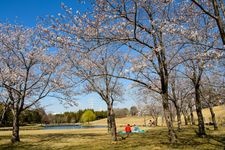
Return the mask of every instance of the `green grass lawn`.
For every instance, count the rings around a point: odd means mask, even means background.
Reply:
[[[5,150],[69,150],[77,150],[88,149],[93,150],[124,149],[147,150],[184,149],[191,150],[197,149],[202,150],[207,149],[219,149],[223,150],[225,146],[225,127],[220,127],[219,131],[213,131],[210,126],[207,130],[208,137],[204,138],[198,138],[195,134],[196,127],[183,127],[182,131],[177,133],[179,139],[178,143],[173,145],[169,144],[167,136],[167,131],[166,127],[151,127],[145,128],[146,132],[142,134],[133,134],[129,137],[124,140],[120,140],[116,142],[112,142],[109,133],[108,135],[105,128],[91,129],[51,130],[21,130],[21,142],[13,145],[9,142],[11,132],[7,131],[0,131],[0,149]]]

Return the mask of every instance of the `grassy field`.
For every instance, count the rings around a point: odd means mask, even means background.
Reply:
[[[118,118],[116,120],[118,126],[123,126],[127,124],[128,123],[132,125],[132,124],[136,124],[140,126],[143,126],[145,123],[145,121],[147,125],[148,124],[150,119],[153,119],[149,116],[141,117],[133,116],[135,117]],[[214,110],[216,114],[216,118],[219,125],[223,125],[225,122],[225,105],[220,105],[222,106],[218,106],[214,107]],[[203,113],[205,122],[209,122],[211,121],[211,117],[209,109],[203,109]],[[92,122],[95,125],[106,125],[106,119],[101,119],[103,120],[99,120]],[[161,126],[165,126],[165,120],[163,123],[161,117],[159,117],[158,121],[158,125]],[[195,112],[194,113],[194,117],[197,124],[197,116]],[[184,120],[181,121],[184,123]],[[175,124],[176,126],[176,123]]]
[[[207,130],[208,137],[203,139],[196,136],[194,131],[196,128],[189,127],[185,127],[182,131],[178,133],[179,140],[177,144],[169,145],[167,137],[167,131],[165,127],[150,127],[145,133],[141,134],[133,134],[129,137],[124,140],[120,140],[116,142],[112,142],[109,135],[107,133],[105,128],[94,129],[68,130],[25,130],[21,131],[21,142],[13,145],[9,142],[10,135],[10,131],[2,131],[0,134],[0,150],[28,150],[26,149],[34,150],[83,150],[87,149],[96,150],[120,149],[151,150],[180,149],[191,150],[197,149],[201,150],[216,149],[224,149],[225,145],[225,129],[224,127],[217,131],[213,131],[211,128]]]
[[[133,124],[137,124],[141,126],[141,129],[145,129],[145,133],[139,134],[133,134],[124,140],[120,139],[120,140],[116,142],[112,142],[110,136],[107,132],[106,128],[84,129],[51,130],[21,130],[20,134],[21,136],[21,142],[13,145],[10,142],[11,131],[0,131],[0,150],[66,150],[83,150],[87,149],[94,150],[112,150],[116,149],[145,150],[157,150],[178,149],[193,150],[197,149],[202,150],[216,149],[220,150],[224,150],[225,146],[225,126],[220,126],[218,131],[213,131],[213,127],[207,126],[207,132],[208,136],[204,138],[198,138],[195,133],[198,127],[184,126],[180,132],[177,132],[178,136],[178,143],[173,145],[169,144],[167,136],[167,131],[166,127],[142,127],[144,120],[151,119],[147,117],[128,117],[124,118],[118,118],[117,120],[118,130],[124,130],[124,125],[128,123]],[[218,112],[222,113],[217,116],[223,118],[225,117],[224,113],[225,111],[224,106],[215,108]],[[92,122],[93,125],[105,125],[107,120],[103,119],[104,120],[100,120]],[[206,117],[207,115],[207,110],[203,110]]]

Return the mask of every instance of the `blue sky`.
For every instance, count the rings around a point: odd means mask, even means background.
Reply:
[[[61,8],[61,3],[63,3],[74,8],[75,10],[77,9],[82,10],[86,8],[86,4],[81,4],[76,0],[1,0],[0,3],[0,21],[4,21],[8,20],[11,22],[15,22],[15,20],[20,23],[24,24],[28,26],[34,26],[37,18],[39,16],[53,15],[55,15],[60,12],[64,12]]]
[[[78,10],[82,12],[83,10],[87,9],[88,5],[89,4],[82,4],[77,0],[1,0],[0,3],[0,22],[6,22],[23,24],[23,25],[31,27],[35,25],[38,17],[44,17],[50,15],[56,15],[59,13],[63,13],[63,11],[61,7],[61,3],[63,3],[68,6],[73,8],[74,11]],[[78,98],[78,102],[79,106],[66,108],[55,99],[49,98],[44,99],[41,103],[45,108],[47,112],[56,113],[58,113],[68,111],[76,111],[80,109],[91,108],[98,110],[106,110],[106,104],[95,94],[92,94],[84,96]],[[123,108],[125,107],[129,108],[133,105],[135,105],[135,103],[132,99],[125,95],[125,99],[129,99],[129,102],[128,100],[122,103],[115,103],[115,107]]]

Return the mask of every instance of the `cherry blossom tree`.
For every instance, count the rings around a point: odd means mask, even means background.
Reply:
[[[54,38],[50,40],[57,43],[57,47],[66,50],[76,50],[74,56],[80,53],[81,55],[79,60],[84,64],[88,64],[87,68],[92,71],[94,63],[88,63],[91,59],[84,59],[86,54],[82,51],[85,49],[86,53],[97,50],[102,47],[105,47],[105,50],[113,45],[119,45],[123,47],[123,51],[128,54],[125,59],[129,61],[122,65],[126,68],[119,74],[113,74],[109,72],[94,72],[95,76],[111,78],[121,78],[133,81],[140,87],[148,91],[153,91],[160,94],[165,118],[168,129],[169,140],[172,144],[178,140],[173,126],[173,122],[169,105],[169,77],[172,70],[183,62],[186,69],[179,70],[184,73],[192,82],[195,92],[195,101],[199,124],[199,135],[205,136],[204,122],[201,110],[200,90],[201,78],[205,67],[211,63],[207,63],[212,59],[222,54],[217,51],[222,49],[217,32],[215,29],[215,22],[211,22],[210,17],[195,12],[195,6],[189,7],[189,2],[154,0],[117,0],[97,0],[93,1],[93,8],[88,11],[80,13],[78,10],[75,14],[71,9],[64,5],[65,14],[58,14],[58,18],[50,17],[49,21],[53,30],[52,34]],[[108,61],[105,60],[96,62],[98,65]],[[101,57],[103,53],[93,57],[96,58]],[[76,62],[74,66],[81,66]],[[82,76],[84,73],[80,73]]]
[[[69,67],[69,71],[67,75],[73,83],[80,83],[81,91],[87,94],[91,93],[95,93],[106,103],[108,112],[107,117],[108,131],[111,132],[113,142],[117,140],[117,132],[116,127],[115,114],[113,108],[115,101],[121,101],[124,91],[123,87],[118,78],[113,77],[112,75],[117,76],[122,73],[126,60],[124,58],[122,53],[118,53],[120,46],[118,47],[115,46],[111,47],[110,46],[106,47],[97,40],[83,38],[81,31],[75,31],[74,29],[77,25],[68,13],[66,17],[59,16],[59,18],[50,18],[51,29],[44,28],[41,30],[46,31],[47,35],[46,37],[61,51],[66,55],[65,62]],[[67,16],[71,19],[65,24],[64,21]]]
[[[208,16],[216,23],[223,45],[225,45],[225,13],[225,2],[222,0],[199,0],[191,0],[196,6],[199,9],[206,15]]]
[[[107,50],[100,51],[100,53],[95,50],[94,52],[99,57],[85,57],[87,58],[82,57],[78,64],[79,68],[75,74],[79,77],[85,79],[85,92],[89,92],[90,93],[92,92],[97,93],[106,104],[107,106],[107,115],[108,131],[111,132],[112,136],[112,140],[115,141],[117,140],[117,132],[116,127],[115,114],[113,108],[115,100],[116,101],[120,101],[122,100],[122,96],[124,92],[124,89],[119,79],[109,75],[109,74],[117,76],[122,72],[123,68],[123,60],[122,63],[120,58],[112,54],[114,53]]]
[[[170,95],[170,99],[174,105],[174,106],[176,110],[177,119],[178,131],[180,131],[181,127],[181,115],[183,109],[184,111],[186,106],[188,96],[192,93],[192,89],[193,89],[187,79],[185,79],[185,77],[181,75],[177,75],[179,74],[176,72],[174,72],[170,77]]]
[[[131,96],[135,97],[136,101],[137,105],[138,103],[139,112],[143,113],[144,116],[147,115],[151,116],[153,120],[152,120],[155,126],[159,125],[158,124],[158,120],[160,116],[163,117],[163,109],[161,103],[162,105],[162,99],[159,93],[153,92],[148,89],[141,87],[135,86],[134,89],[134,91],[132,91],[133,95]],[[144,117],[144,123],[146,126],[146,121]],[[152,125],[151,123],[150,125]]]
[[[199,61],[199,59],[195,59],[197,60],[191,60],[186,63],[186,74],[192,82],[195,92],[195,103],[197,115],[198,116],[199,136],[204,136],[206,135],[205,130],[204,121],[202,111],[202,103],[200,97],[200,88],[202,75],[204,71],[203,65],[204,67],[205,63],[204,61]]]
[[[167,60],[169,56],[176,55],[175,53],[166,54],[166,49],[169,47],[164,39],[164,28],[165,21],[167,16],[164,15],[168,8],[168,3],[151,1],[137,1],[133,0],[127,1],[104,1],[100,0],[96,2],[94,11],[90,20],[80,21],[83,22],[88,23],[83,31],[84,36],[82,37],[95,39],[103,43],[111,42],[125,44],[128,49],[132,50],[132,54],[130,56],[130,60],[131,67],[128,67],[126,75],[120,77],[134,81],[140,84],[146,88],[161,93],[164,112],[169,133],[169,139],[172,143],[176,141],[176,135],[174,130],[169,108],[168,100],[168,83],[169,73],[170,67],[167,62],[172,60]],[[89,34],[85,34],[86,32],[87,30]]]
[[[199,128],[198,135],[202,137],[206,136],[203,117],[202,110],[202,102],[200,92],[200,87],[202,83],[202,78],[205,72],[207,72],[208,68],[214,64],[214,60],[217,59],[223,55],[221,52],[221,44],[218,36],[217,31],[214,27],[214,22],[212,22],[210,17],[201,13],[194,11],[196,10],[194,6],[188,7],[189,6],[187,2],[182,2],[183,5],[179,5],[177,14],[178,15],[175,21],[168,26],[172,28],[172,30],[169,30],[175,34],[178,34],[184,45],[183,49],[184,53],[179,57],[184,60],[184,65],[187,71],[181,70],[179,71],[182,72],[190,79],[194,88],[195,100],[195,105],[198,118],[198,124]]]
[[[154,126],[158,126],[158,119],[161,115],[162,117],[162,111],[163,113],[162,107],[160,103],[156,101],[151,102],[153,103],[148,104],[145,106],[146,112],[146,113],[152,117],[153,119],[153,124]]]
[[[203,104],[204,104],[209,108],[211,116],[211,118],[214,128],[214,130],[218,130],[218,125],[216,119],[216,115],[213,107],[220,104],[219,100],[223,97],[221,88],[222,90],[223,83],[221,79],[223,79],[217,74],[211,74],[210,76],[209,72],[205,77],[203,81],[203,84],[201,90],[201,95],[203,100]]]
[[[189,97],[189,101],[187,102],[190,115],[190,119],[191,125],[195,125],[195,121],[193,113],[195,104],[194,105],[194,101],[193,97],[195,96],[191,96],[195,93],[191,93],[193,94],[187,97],[188,99]]]
[[[178,43],[171,41],[178,41],[172,36],[167,35],[164,33],[170,33],[166,30],[169,23],[170,15],[167,13],[171,3],[163,1],[150,1],[140,0],[142,1],[130,0],[126,1],[122,0],[118,1],[102,0],[93,1],[93,11],[73,14],[72,9],[65,6],[63,6],[66,11],[66,15],[59,14],[59,19],[54,19],[52,27],[63,32],[63,34],[67,33],[71,36],[56,37],[60,42],[64,41],[65,45],[72,47],[72,46],[76,45],[76,49],[82,48],[86,47],[87,50],[91,50],[95,49],[101,45],[108,46],[114,44],[114,45],[118,44],[123,45],[125,50],[129,53],[129,61],[125,66],[124,72],[118,76],[110,74],[100,74],[103,76],[109,76],[127,79],[135,82],[146,88],[161,94],[164,113],[169,133],[169,139],[172,143],[176,141],[176,135],[173,126],[172,119],[170,114],[168,92],[168,86],[169,72],[180,62],[173,61],[180,49],[177,45]]]
[[[20,141],[19,130],[19,117],[22,112],[27,109],[33,106],[38,102],[44,98],[52,93],[52,96],[57,96],[70,95],[68,90],[65,94],[63,91],[69,87],[63,78],[62,75],[64,67],[59,64],[63,64],[61,60],[61,56],[49,49],[48,45],[46,41],[42,41],[40,37],[40,31],[36,28],[27,28],[20,25],[0,24],[0,80],[0,88],[4,95],[7,99],[8,106],[12,112],[13,116],[13,124],[12,137],[11,139],[12,143],[18,142]]]

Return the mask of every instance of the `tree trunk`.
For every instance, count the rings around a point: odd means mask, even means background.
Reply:
[[[116,125],[115,116],[114,112],[112,112],[111,117],[111,121],[112,127],[111,131],[112,139],[113,141],[117,141],[117,132]]]
[[[13,115],[13,126],[12,135],[11,142],[13,143],[20,142],[19,129],[19,116],[18,112],[15,112]]]
[[[181,119],[181,113],[179,108],[176,108],[177,118],[178,131],[182,130],[181,129],[181,122],[182,124]]]
[[[225,31],[223,21],[221,14],[219,10],[219,6],[217,2],[217,0],[212,0],[213,7],[214,9],[214,13],[216,20],[216,21],[220,34],[223,44],[225,45]]]
[[[182,130],[181,129],[181,113],[180,109],[175,101],[173,101],[176,111],[177,119],[178,131]]]
[[[195,87],[195,100],[196,110],[198,118],[198,130],[199,128],[198,132],[198,136],[203,137],[206,135],[204,123],[204,117],[203,119],[202,109],[200,97],[200,87],[198,83]]]
[[[210,113],[211,113],[212,121],[214,126],[214,130],[218,130],[218,125],[217,124],[215,115],[212,105],[209,105]]]
[[[189,104],[190,114],[191,119],[190,117],[191,121],[191,125],[195,125],[194,117],[193,112],[193,110],[191,104]]]
[[[188,125],[188,119],[185,113],[183,113],[185,124],[186,125]]]
[[[2,113],[0,122],[0,126],[3,126],[4,124],[4,122],[3,122],[5,118],[6,110],[6,108],[3,108],[3,112]]]
[[[171,115],[171,111],[169,106],[168,89],[168,83],[169,77],[167,65],[165,49],[164,47],[163,40],[162,32],[158,32],[160,33],[156,36],[158,37],[154,36],[153,35],[154,41],[155,48],[156,47],[158,47],[157,41],[157,37],[159,41],[159,44],[161,48],[160,52],[156,52],[157,60],[158,58],[159,68],[159,75],[160,77],[161,89],[162,103],[165,119],[168,130],[168,135],[170,143],[176,143],[177,141],[177,136],[174,129]]]
[[[108,129],[108,133],[110,133],[112,128],[111,117],[111,108],[112,107],[108,106],[107,117],[107,123]]]
[[[115,141],[117,141],[117,131],[116,127],[115,114],[112,107],[110,106],[108,106],[108,115],[107,119],[108,127],[108,132],[110,132],[112,136],[112,140]]]
[[[158,117],[155,117],[155,126],[158,126]]]
[[[172,119],[171,114],[168,103],[168,93],[164,93],[163,95],[162,93],[163,106],[165,119],[168,130],[168,134],[170,143],[174,143],[177,142],[177,136],[174,129]]]

